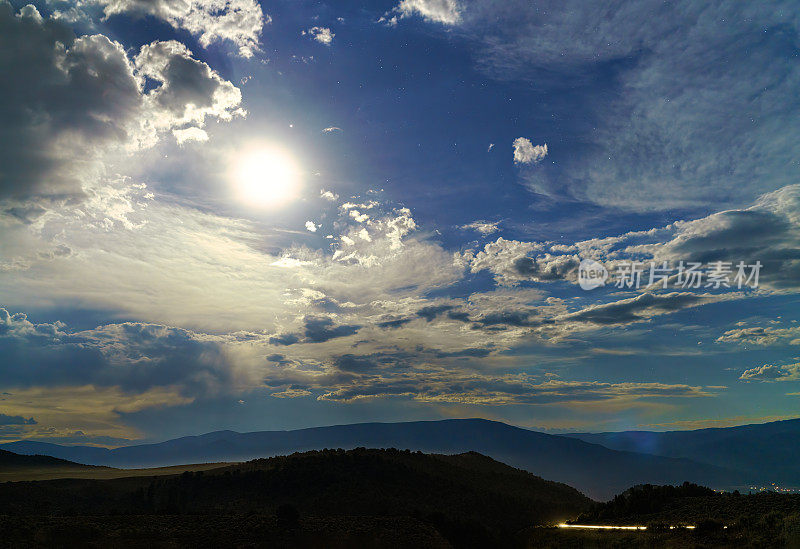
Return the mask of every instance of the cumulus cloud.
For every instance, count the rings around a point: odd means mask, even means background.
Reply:
[[[206,47],[215,42],[231,41],[237,47],[240,55],[247,58],[252,57],[259,49],[258,45],[263,26],[271,22],[269,15],[264,14],[258,1],[254,0],[91,0],[103,6],[106,17],[122,14],[137,16],[152,16],[163,20],[176,28],[184,29],[198,37],[200,44]]]
[[[230,120],[235,116],[245,114],[240,107],[242,92],[231,83],[223,79],[205,63],[193,58],[192,53],[187,47],[176,41],[166,42],[155,42],[143,46],[134,61],[137,71],[137,76],[141,79],[162,83],[145,94],[145,105],[149,115],[147,122],[156,130],[185,125],[203,126],[207,118],[213,117],[222,120]]]
[[[401,0],[401,2],[389,13],[381,20],[393,25],[400,19],[418,15],[428,21],[445,25],[455,25],[461,22],[462,18],[461,9],[457,0]]]
[[[16,201],[3,209],[28,212],[49,206],[44,202],[86,200],[89,189],[104,173],[103,157],[117,151],[123,152],[154,146],[161,134],[175,130],[177,140],[200,136],[199,130],[208,118],[227,120],[240,114],[240,91],[203,63],[194,59],[187,48],[176,42],[155,42],[146,46],[131,60],[122,45],[100,34],[76,38],[67,27],[56,21],[44,20],[32,6],[16,13],[7,2],[0,2],[0,52],[0,70],[16,76],[0,81],[0,94],[4,99],[0,108],[0,115],[6,121],[0,131],[0,199]],[[40,198],[37,206],[25,202],[33,198]]]
[[[503,285],[514,285],[524,281],[539,281],[562,280],[574,275],[580,261],[577,256],[570,254],[552,254],[544,251],[547,247],[546,243],[515,241],[500,237],[496,241],[486,244],[482,250],[465,252],[462,256],[462,260],[467,264],[472,272],[487,270],[494,274],[497,283]]]
[[[765,365],[747,370],[742,373],[739,380],[746,382],[756,381],[765,382],[772,382],[795,381],[800,380],[800,363],[782,366],[772,365]]]
[[[327,45],[332,44],[335,35],[330,28],[321,27],[315,26],[302,33],[307,34],[314,40],[322,44]],[[322,131],[328,132],[339,128],[328,128]]]
[[[500,238],[485,245],[482,250],[468,250],[461,255],[461,260],[474,272],[486,270],[492,273],[499,284],[512,285],[525,281],[575,280],[580,259],[594,259],[603,262],[611,272],[621,264],[652,261],[660,265],[665,262],[676,268],[680,262],[699,263],[706,266],[722,261],[732,270],[731,280],[738,271],[738,266],[741,262],[748,277],[753,269],[748,266],[760,264],[758,287],[781,291],[794,291],[800,278],[800,185],[792,185],[761,196],[751,207],[723,211],[693,220],[679,221],[664,227],[626,233],[616,237],[583,241],[572,244],[515,241]]]
[[[338,200],[339,196],[333,192],[329,190],[322,189],[321,191],[320,189],[320,197],[327,201],[334,202]]]
[[[774,345],[780,343],[788,343],[792,345],[800,345],[800,326],[784,328],[780,328],[772,326],[762,327],[745,327],[732,329],[727,331],[716,340],[721,343],[735,343],[751,345]]]
[[[29,7],[16,14],[9,4],[2,0],[0,9],[0,71],[13,77],[0,80],[0,116],[5,121],[0,130],[0,197],[22,199],[41,194],[57,197],[81,195],[82,175],[100,169],[92,162],[94,149],[110,144],[121,144],[133,131],[131,125],[141,112],[143,102],[131,63],[122,45],[100,35],[76,38],[65,25],[44,21],[35,8]]]
[[[514,162],[520,164],[537,164],[543,160],[548,154],[548,148],[547,144],[534,146],[530,140],[523,137],[519,137],[513,142],[514,156]]]

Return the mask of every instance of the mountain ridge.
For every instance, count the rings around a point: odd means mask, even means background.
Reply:
[[[767,482],[800,485],[800,468],[795,457],[800,454],[800,418],[757,424],[750,424],[723,428],[717,427],[686,431],[631,431],[596,433],[574,433],[566,436],[605,446],[611,449],[668,457],[684,458],[701,463],[719,466],[723,464],[733,469],[754,473],[762,470]]]
[[[186,463],[207,463],[215,461],[238,462],[290,453],[335,448],[398,448],[431,453],[450,454],[474,451],[547,479],[568,484],[595,499],[606,499],[634,484],[647,483],[673,484],[688,481],[703,483],[722,488],[757,480],[741,472],[688,460],[612,449],[572,437],[542,433],[484,419],[450,419],[446,420],[390,423],[365,423],[280,431],[257,431],[246,433],[220,431],[144,445],[136,445],[112,449],[92,447],[71,447],[40,443],[9,443],[0,447],[19,453],[42,453],[89,464],[128,468],[161,467]]]

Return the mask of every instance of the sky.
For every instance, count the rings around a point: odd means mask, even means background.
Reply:
[[[800,10],[797,2],[441,0],[312,1],[202,0],[0,0],[0,440],[30,439],[61,443],[116,446],[221,430],[274,430],[359,422],[480,417],[551,432],[689,429],[786,419],[800,415],[800,163],[797,144],[800,133]]]

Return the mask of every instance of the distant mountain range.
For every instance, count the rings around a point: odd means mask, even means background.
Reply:
[[[705,484],[717,488],[739,486],[764,480],[758,469],[738,470],[723,463],[711,463],[679,457],[670,457],[610,448],[574,437],[546,434],[481,419],[395,423],[371,423],[325,427],[298,430],[243,433],[224,431],[176,439],[156,444],[139,445],[112,449],[76,446],[63,446],[47,443],[23,441],[6,444],[0,447],[19,454],[42,454],[87,464],[127,468],[160,467],[187,463],[232,462],[327,448],[392,448],[418,450],[429,453],[451,454],[475,451],[547,479],[565,483],[598,500],[604,500],[637,484],[678,484],[687,481]]]
[[[800,418],[761,424],[755,424],[724,428],[711,428],[688,431],[655,432],[637,431],[571,434],[567,436],[602,445],[610,449],[693,460],[700,463],[726,467],[745,472],[751,477],[762,476],[765,481],[800,486]]]

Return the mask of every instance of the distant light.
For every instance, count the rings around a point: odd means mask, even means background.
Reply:
[[[560,528],[589,529],[612,530],[645,530],[648,528],[645,526],[627,526],[605,525],[586,525],[564,524],[566,523],[557,525]]]
[[[647,530],[647,526],[628,526],[606,525],[589,525],[569,524],[563,523],[556,526],[560,528],[587,529],[606,530],[634,530],[638,531]],[[695,529],[695,526],[669,526],[669,529],[678,529],[682,528],[691,529]]]

